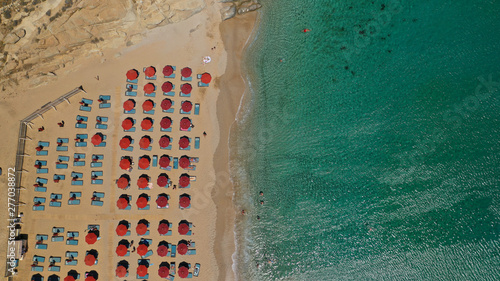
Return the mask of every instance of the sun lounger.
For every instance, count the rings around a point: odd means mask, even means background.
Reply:
[[[65,265],[71,265],[75,266],[79,263],[78,262],[77,260],[68,261],[67,259],[65,262]]]
[[[138,79],[132,80],[127,79],[127,81],[126,79],[127,83],[136,83],[134,84],[138,83]]]
[[[71,184],[71,185],[75,185],[79,186],[83,185],[83,180],[74,180],[76,181],[72,181]]]
[[[93,104],[93,100],[88,99],[84,98],[82,98],[82,102],[86,103],[87,104],[92,105]]]
[[[42,204],[46,202],[46,198],[44,197],[34,197],[33,200],[34,203],[41,202],[39,203],[43,203]]]
[[[109,95],[99,95],[99,99],[103,101],[109,101],[111,98],[111,96]]]
[[[69,143],[69,138],[58,138],[57,141],[57,143],[61,143],[59,142],[64,143]]]
[[[56,164],[56,169],[66,169],[68,168],[68,164],[64,163],[59,163],[61,164]]]
[[[91,176],[103,176],[103,171],[92,171],[91,174]]]
[[[142,257],[142,258],[146,258],[152,255],[153,255],[153,251],[151,250],[150,250],[143,256]]]
[[[44,178],[37,177],[36,181],[37,183],[46,184],[48,183],[48,179]]]
[[[158,161],[158,157],[157,155],[153,155],[152,161],[152,165],[153,167],[157,167]]]
[[[80,192],[70,192],[69,196],[71,197],[75,197],[77,198],[81,197],[82,193]]]
[[[96,206],[103,206],[103,203],[105,202],[97,200],[92,200],[91,205]]]
[[[181,76],[181,80],[184,81],[192,81],[192,77],[191,76],[189,77],[185,77]]]
[[[54,174],[53,179],[56,180],[65,180],[65,175],[61,174]]]
[[[35,163],[36,164],[43,166],[46,166],[47,165],[47,161],[45,160],[36,160]]]
[[[53,236],[51,239],[52,242],[60,242],[64,241],[64,237],[62,236]]]
[[[48,246],[46,245],[48,244],[36,244],[35,247],[37,249],[46,250]]]
[[[48,239],[48,235],[37,234],[36,236],[36,240],[40,240],[43,239],[45,241],[49,240]]]
[[[124,110],[124,113],[127,114],[135,114],[136,113],[136,109],[134,109],[127,111],[128,110]]]
[[[95,229],[100,230],[100,225],[97,225],[92,224],[88,225],[87,229],[90,230]]]
[[[51,271],[60,272],[60,266],[52,265],[54,266],[49,266],[48,269],[48,271]]]
[[[100,109],[109,108],[111,107],[111,103],[107,102],[108,101],[104,101],[100,103],[99,106]]]
[[[172,245],[171,248],[171,257],[174,258],[176,257],[176,245]]]
[[[208,84],[203,83],[201,82],[202,81],[198,82],[198,86],[201,87],[207,87],[210,85]]]
[[[152,93],[147,94],[149,93],[144,93],[144,96],[147,97],[155,97],[156,96],[156,92],[152,92]]]
[[[92,179],[91,182],[91,184],[100,185],[104,184],[103,183],[103,180],[101,179]]]
[[[38,144],[38,146],[48,147],[50,146],[50,142],[43,141],[39,141]]]
[[[88,139],[88,134],[76,134],[76,138],[83,139]]]
[[[173,169],[178,169],[178,158],[176,157],[174,157],[173,164]]]
[[[101,124],[97,123],[95,127],[97,129],[102,129],[104,130],[108,128],[108,125],[106,124]]]
[[[31,271],[41,272],[45,269],[44,268],[43,266],[31,266]]]
[[[87,142],[78,142],[74,145],[77,147],[87,147]]]
[[[78,115],[76,117],[76,121],[87,122],[88,122],[88,116]]]
[[[68,205],[80,205],[80,199],[68,199]]]
[[[44,205],[40,205],[38,206],[33,206],[33,211],[43,211],[45,210],[45,206]]]
[[[69,258],[74,257],[72,258],[77,258],[78,256],[78,252],[76,251],[66,251],[65,257]]]
[[[47,190],[47,188],[46,187],[42,187],[38,186],[40,187],[35,187],[35,189],[34,190],[38,192],[46,192]]]
[[[133,97],[137,96],[137,92],[135,91],[126,91],[125,94],[127,96],[133,96]]]
[[[106,142],[102,142],[98,145],[95,145],[95,147],[106,147]]]
[[[196,253],[196,249],[189,249],[186,254],[187,255],[195,255]]]
[[[181,91],[179,93],[180,98],[181,97],[191,97],[191,93],[187,94],[186,94]]]
[[[92,157],[92,159],[96,158],[98,160],[102,160],[104,159],[104,155],[100,154],[93,154]]]
[[[39,174],[44,174],[48,173],[48,168],[41,168],[43,169],[38,169],[35,171]]]
[[[46,150],[39,150],[41,151],[36,151],[36,155],[39,156],[46,156],[48,155],[48,151]]]
[[[67,237],[71,237],[75,238],[79,237],[79,232],[77,231],[68,231],[67,233]]]
[[[169,281],[174,281],[174,276],[169,274],[165,279]]]
[[[45,257],[36,255],[34,255],[32,261],[35,262],[35,261],[41,263],[45,262]]]
[[[175,96],[175,92],[173,91],[169,91],[171,92],[163,92],[163,95],[168,96],[174,97]]]
[[[151,114],[151,115],[155,113],[155,110],[153,109],[149,111],[143,111],[144,114]]]
[[[63,233],[65,230],[65,228],[63,227],[53,227],[52,229],[52,233]]]
[[[199,115],[200,105],[201,104],[196,103],[194,107],[194,113],[195,115]]]
[[[66,241],[66,245],[72,245],[74,246],[78,245],[78,240],[74,239],[67,239]]]
[[[91,111],[91,107],[89,106],[87,106],[81,105],[80,108],[81,111],[89,112]]]
[[[199,163],[199,157],[191,157],[189,158],[190,162],[191,163]]]
[[[150,205],[149,204],[147,205],[143,208],[138,208],[138,210],[150,210]]]
[[[126,87],[128,89],[132,89],[137,90],[138,88],[138,86],[137,85],[127,84]]]
[[[50,257],[49,260],[50,263],[57,263],[61,262],[61,257]]]
[[[91,168],[102,167],[102,164],[104,163],[100,162],[91,162],[90,166]]]
[[[77,172],[72,172],[71,175],[73,177],[83,178],[83,173]]]
[[[165,128],[160,128],[160,131],[165,132],[171,132],[172,131],[172,127],[171,127],[164,129]]]
[[[200,145],[200,137],[195,137],[195,149],[199,149]]]
[[[49,206],[54,207],[61,207],[62,203],[57,201],[51,201],[49,204]]]
[[[106,193],[100,192],[95,192],[94,191],[93,196],[100,198],[104,198],[105,194]]]
[[[62,194],[58,194],[52,193],[50,196],[51,199],[62,199]]]
[[[68,146],[57,146],[56,149],[58,151],[68,151]]]
[[[87,124],[85,123],[76,123],[75,126],[75,128],[84,129],[88,128],[87,127]]]
[[[191,111],[187,112],[182,110],[182,108],[178,111],[180,111],[180,114],[191,114]]]

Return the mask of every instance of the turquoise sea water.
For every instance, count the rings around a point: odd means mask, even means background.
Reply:
[[[500,280],[500,164],[500,1],[435,0],[411,1],[333,1],[263,0],[256,38],[248,50],[246,65],[251,92],[247,94],[231,138],[231,166],[236,188],[235,203],[248,214],[238,217],[236,230],[237,248],[235,269],[240,280]],[[303,34],[305,27],[312,31]]]

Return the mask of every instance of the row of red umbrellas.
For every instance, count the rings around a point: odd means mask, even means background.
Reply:
[[[125,136],[120,140],[119,145],[121,149],[126,149],[130,146],[132,142],[132,138],[128,136]],[[152,139],[148,136],[142,136],[139,142],[139,146],[144,149],[148,148],[150,146]],[[167,148],[170,144],[171,140],[170,137],[165,135],[160,138],[158,143],[161,148]],[[188,136],[184,136],[179,139],[179,144],[180,148],[186,148],[190,145],[190,140]]]
[[[124,102],[123,106],[124,110],[129,111],[133,110],[135,108],[136,104],[135,100],[133,99],[129,99]],[[144,101],[142,105],[143,110],[146,111],[150,111],[154,108],[155,104],[152,100],[148,99],[148,100]],[[192,110],[193,104],[189,101],[182,101],[181,105],[181,109],[185,112],[189,112]],[[172,104],[172,100],[167,98],[165,98],[161,103],[161,108],[164,110],[168,110],[171,108]]]
[[[154,120],[149,117],[145,117],[141,122],[141,128],[144,130],[149,130],[152,128]],[[135,124],[134,118],[128,117],[122,121],[122,128],[125,130],[130,130]],[[172,119],[170,117],[166,116],[161,119],[160,124],[160,125],[162,129],[169,129],[172,123]],[[182,130],[186,130],[190,128],[192,123],[191,124],[191,120],[187,117],[183,117],[180,121],[180,127]],[[187,104],[186,109],[188,109],[188,105]],[[189,108],[190,111],[192,107],[191,103],[191,108]]]
[[[145,84],[143,88],[144,92],[148,94],[149,94],[153,93],[156,89],[156,85],[154,83],[150,82],[146,84]],[[188,95],[186,94],[191,94],[193,86],[189,83],[183,83],[180,88],[182,93]],[[171,92],[174,87],[174,85],[169,81],[162,83],[161,90],[166,93]]]
[[[123,224],[119,224],[115,230],[118,236],[125,236],[128,231],[128,225]],[[190,229],[188,223],[184,222],[181,222],[178,226],[178,230],[179,234],[184,235],[188,233]],[[148,227],[148,225],[144,223],[139,223],[136,227],[136,233],[139,235],[143,235],[147,233]],[[169,229],[169,227],[168,223],[160,223],[157,228],[158,232],[160,235],[164,235],[168,233]],[[117,248],[117,253],[119,256],[127,254],[126,253],[126,245],[125,247],[125,251],[123,254],[123,247],[119,247],[125,245],[119,245]]]
[[[191,203],[190,204],[191,200],[189,196],[190,195],[182,195],[179,199],[179,203],[180,207],[185,208],[189,207]],[[139,196],[136,202],[137,207],[142,209],[146,207],[147,206],[149,202],[149,198],[148,198],[144,196]],[[117,207],[120,209],[124,209],[128,207],[129,203],[130,203],[128,199],[123,197],[120,197],[117,201]],[[162,208],[166,207],[168,203],[168,199],[167,196],[159,196],[156,201],[157,206],[161,208]],[[87,243],[92,244],[96,242],[97,240],[97,235],[95,238],[92,236],[90,237],[91,238],[87,237],[86,238]],[[95,239],[93,240],[88,240],[87,242],[87,238],[90,239]],[[94,241],[91,243],[89,243],[89,241]]]
[[[145,265],[139,265],[137,268],[137,274],[139,277],[143,277],[147,275],[148,273],[148,267]],[[162,278],[166,278],[169,276],[170,270],[169,268],[165,266],[161,266],[158,271],[158,275]],[[121,265],[117,267],[115,272],[117,277],[125,277],[127,274],[127,269],[122,265]],[[185,278],[189,275],[189,271],[187,267],[185,266],[181,266],[183,267],[179,267],[177,274],[180,278]]]
[[[138,78],[139,74],[139,72],[135,69],[131,69],[126,73],[127,79],[132,80],[134,80]],[[150,66],[145,69],[144,74],[145,72],[146,77],[154,77],[156,74],[156,68],[152,66]],[[165,76],[169,76],[173,74],[174,70],[174,69],[171,65],[167,65],[163,68],[162,72]],[[192,74],[192,69],[188,67],[184,67],[181,71],[181,75],[186,78],[191,76]],[[209,73],[203,73],[201,79],[203,84],[204,83],[208,83],[211,81],[211,77]],[[209,82],[204,82],[207,81]]]

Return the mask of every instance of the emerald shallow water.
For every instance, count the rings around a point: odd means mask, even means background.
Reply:
[[[333,1],[261,0],[263,6],[255,40],[249,48],[246,63],[251,92],[247,94],[231,139],[231,167],[236,187],[235,203],[248,214],[238,219],[236,230],[237,248],[235,269],[240,280],[500,280],[500,261],[499,112],[500,98],[500,1]]]

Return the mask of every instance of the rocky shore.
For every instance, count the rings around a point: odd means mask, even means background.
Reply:
[[[103,50],[131,46],[138,43],[144,38],[147,31],[169,24],[182,21],[198,13],[207,7],[206,0],[171,0],[165,1],[143,0],[39,0],[28,1],[22,0],[2,6],[0,18],[0,90],[8,94],[21,83],[29,88],[40,86],[57,79],[57,72],[72,64],[78,58],[101,56]],[[261,7],[257,0],[219,0],[222,19],[226,20],[240,14],[255,10]]]

